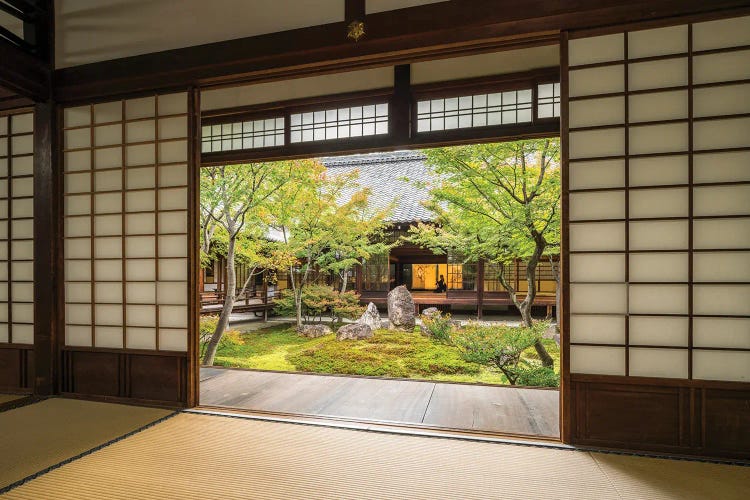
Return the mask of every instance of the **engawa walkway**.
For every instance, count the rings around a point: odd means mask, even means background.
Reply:
[[[201,368],[201,383],[200,404],[263,411],[417,424],[454,429],[516,434],[552,438],[559,438],[559,393],[555,390],[529,389],[402,380],[387,380],[371,378],[253,371],[218,368]]]

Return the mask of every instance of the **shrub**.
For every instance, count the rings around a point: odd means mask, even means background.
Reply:
[[[312,284],[304,287],[302,291],[302,315],[305,322],[321,322],[323,317],[328,317],[337,322],[343,319],[356,319],[364,312],[364,308],[359,304],[359,297],[353,290],[342,293],[329,286]],[[274,312],[286,316],[292,316],[296,314],[294,299],[294,293],[292,289],[286,289],[281,292],[281,296],[275,301]]]
[[[443,314],[439,312],[438,313],[429,315],[421,315],[421,318],[425,333],[439,343],[451,344],[451,334],[453,327],[450,314]]]
[[[461,330],[454,338],[454,342],[459,348],[465,360],[494,367],[501,371],[506,377],[511,385],[557,385],[557,376],[552,368],[544,368],[538,360],[522,359],[523,352],[534,346],[549,324],[540,321],[530,328],[524,327],[470,325]]]
[[[208,343],[216,328],[218,321],[218,316],[205,316],[200,318],[199,336],[200,358],[203,358]],[[243,343],[240,332],[235,330],[226,330],[223,335],[219,343],[219,349],[234,345],[240,345]]]

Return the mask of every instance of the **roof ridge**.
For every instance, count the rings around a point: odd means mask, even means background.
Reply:
[[[419,151],[395,151],[397,152],[379,153],[375,153],[337,157],[324,157],[319,159],[326,167],[337,166],[346,166],[360,164],[387,163],[391,163],[418,159],[422,160],[426,158],[425,154]]]

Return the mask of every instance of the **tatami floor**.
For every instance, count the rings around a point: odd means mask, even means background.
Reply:
[[[50,399],[0,413],[0,492],[8,499],[235,499],[256,498],[279,499],[405,498],[414,499],[665,499],[745,499],[750,485],[750,467],[597,453],[566,449],[405,435],[153,409],[64,399]]]
[[[542,438],[559,439],[559,391],[549,389],[530,389],[496,386],[443,383],[397,379],[302,374],[203,367],[201,371],[200,404],[258,411],[344,418],[371,421],[400,423],[441,428],[532,436]]]

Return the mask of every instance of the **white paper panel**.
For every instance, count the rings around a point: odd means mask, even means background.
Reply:
[[[688,310],[688,302],[689,290],[687,285],[645,285],[631,284],[629,287],[629,312],[635,314],[687,314]]]
[[[590,343],[621,344],[625,344],[625,317],[613,315],[614,316],[596,315],[589,316],[583,315],[571,315],[570,322],[570,339],[571,343]]]
[[[126,257],[131,258],[150,258],[155,257],[155,237],[151,236],[144,236],[136,237],[133,236],[126,238]]]
[[[629,276],[630,282],[688,282],[688,253],[659,253],[635,253],[629,255]]]
[[[624,92],[624,65],[573,70],[569,71],[569,96],[573,97],[606,94],[620,92]]]
[[[630,250],[679,250],[688,249],[689,237],[688,221],[640,221],[636,222],[630,222],[629,241]]]
[[[92,310],[90,305],[86,304],[66,304],[65,311],[66,323],[71,324],[90,325],[91,321],[91,314]]]
[[[694,248],[699,249],[725,249],[750,248],[750,218],[743,218],[739,219],[709,220],[696,220],[693,222],[694,234]]]
[[[717,87],[699,88],[693,90],[693,116],[698,117],[719,116],[750,112],[750,84],[744,84],[742,85],[730,85]]]
[[[625,254],[574,254],[570,256],[570,279],[571,283],[578,282],[625,282]]]
[[[745,80],[750,78],[750,50],[724,53],[719,53],[696,56],[693,59],[693,84],[700,84],[729,81]]]
[[[157,285],[157,303],[162,304],[176,305],[187,304],[187,287],[185,282],[159,282]]]
[[[188,181],[187,176],[187,167],[184,165],[171,165],[167,166],[163,166],[159,167],[159,187],[180,186],[187,185]]]
[[[604,219],[621,219],[625,217],[625,196],[624,191],[608,191],[604,192],[587,192],[573,193],[569,194],[570,218],[571,221],[581,220]]]
[[[693,257],[693,279],[697,282],[730,282],[734,281],[741,282],[750,282],[750,252],[729,252],[728,251],[711,253],[703,252],[696,253]]]
[[[186,92],[180,92],[182,93],[164,94],[157,97],[158,103],[157,101],[158,114],[161,116],[187,113],[187,109],[188,97]],[[186,132],[183,136],[187,136]]]
[[[569,230],[570,246],[570,251],[601,251],[605,250],[614,251],[620,251],[625,250],[625,225],[622,221],[613,223],[600,223],[570,224]]]
[[[95,317],[97,325],[122,326],[122,317],[123,311],[121,305],[105,304],[97,304],[95,307]]]
[[[187,352],[187,330],[183,329],[168,329],[164,328],[160,330],[159,346],[160,350],[168,351]]]
[[[187,259],[160,259],[158,264],[159,268],[159,275],[162,280],[168,280],[172,281],[181,280],[187,280]]]
[[[97,326],[95,329],[95,346],[103,348],[113,348],[118,349],[123,347],[123,328],[120,326],[115,327],[111,326]]]
[[[155,196],[153,191],[132,191],[125,194],[125,203],[126,211],[129,212],[154,211],[156,207]]]
[[[571,313],[579,314],[581,313],[624,314],[627,309],[627,287],[623,284],[570,284],[570,295],[571,297],[570,308]]]
[[[750,146],[750,118],[735,118],[731,119],[704,121],[698,121],[693,124],[694,148],[698,150],[718,149]]]
[[[725,186],[695,187],[693,196],[694,200],[694,215],[698,216],[737,215],[750,215],[750,185],[737,185],[733,186]]]
[[[673,91],[631,95],[628,100],[629,110],[629,123],[646,122],[687,118],[688,114],[688,95],[687,90],[682,90],[678,91]]]
[[[156,267],[154,259],[128,259],[126,265],[126,280],[131,281],[155,281],[156,277]]]
[[[750,352],[711,351],[701,350],[693,350],[693,378],[707,380],[717,380],[746,382],[750,381]]]
[[[686,85],[688,82],[688,65],[687,58],[672,59],[635,63],[629,63],[628,75],[629,89],[631,91],[637,90],[654,89],[672,87]]]
[[[569,103],[569,128],[605,125],[620,124],[624,123],[625,113],[625,98],[621,96],[596,99],[589,99],[581,101],[573,101]]]
[[[629,184],[631,187],[665,185],[676,184],[688,184],[689,162],[687,155],[676,155],[674,156],[664,156],[640,158],[631,158],[629,162],[630,175],[629,176]]]
[[[694,313],[701,315],[745,315],[750,316],[750,285],[720,285],[696,284],[693,288]]]
[[[156,301],[156,284],[153,282],[129,282],[126,286],[126,300],[128,304],[154,304]],[[128,323],[132,325],[136,323]]]
[[[146,118],[155,116],[155,103],[156,99],[153,95],[148,97],[128,100],[125,102],[126,110],[126,116],[128,120]]]
[[[187,306],[179,306],[163,305],[159,307],[159,323],[160,327],[175,328],[187,328],[188,320],[188,310]]]
[[[629,191],[629,217],[634,218],[686,217],[689,217],[689,192],[687,188],[668,188],[666,189],[634,189]]]
[[[66,301],[72,303],[81,302],[85,303],[90,301],[91,297],[91,283],[66,283],[65,286]]]
[[[94,174],[94,190],[99,191],[113,191],[122,189],[122,175],[121,171],[115,170],[110,171],[99,171]],[[84,191],[91,191],[90,185]],[[87,175],[86,179],[88,180],[88,173],[83,175]],[[71,176],[67,176],[68,179]]]
[[[723,182],[750,181],[750,151],[739,151],[737,152],[713,153],[703,153],[694,155],[693,164],[694,183]]]
[[[65,193],[76,193],[91,192],[91,175],[88,173],[80,173],[78,174],[71,174],[65,175]],[[4,195],[7,196],[7,180],[4,183]]]
[[[123,294],[122,290],[123,286],[122,282],[97,282],[94,287],[95,301],[99,303],[122,303],[123,298]]]
[[[187,141],[183,140],[177,140],[179,141],[159,142],[158,157],[160,163],[168,163],[183,162],[187,161],[188,155],[188,150]]]
[[[91,121],[91,106],[86,105],[86,106],[75,107],[69,108],[65,108],[63,113],[64,123],[66,127],[72,127],[90,125]]]
[[[66,152],[63,156],[67,172],[85,170],[89,170],[92,168],[91,157],[91,152],[87,150],[80,151]]]
[[[114,124],[112,125],[98,126],[94,128],[94,145],[98,147],[103,146],[110,146],[122,143],[122,132],[123,134],[122,124]]]
[[[628,56],[630,59],[663,55],[686,53],[688,50],[688,29],[687,25],[681,25],[647,30],[635,31],[628,33]]]
[[[20,344],[34,344],[34,328],[33,324],[24,324],[14,323],[12,326],[13,338],[13,342]]]
[[[141,166],[154,165],[156,162],[156,150],[154,146],[150,144],[143,145],[130,145],[125,148],[126,154],[126,166]]]
[[[699,347],[712,347],[737,348],[750,349],[750,318],[693,318],[693,338],[694,346]]]
[[[94,265],[94,273],[96,281],[122,281],[122,264],[120,260],[95,260]]]
[[[156,136],[156,124],[154,120],[143,120],[141,121],[131,122],[126,125],[126,143],[135,143],[155,140]]]
[[[181,117],[166,118],[160,119],[158,125],[159,140],[179,138],[185,138],[187,135],[187,116],[179,116]],[[160,108],[160,114],[162,111]]]
[[[118,147],[108,147],[94,150],[94,169],[101,169],[122,168],[122,156],[123,152],[122,147],[116,146]]]
[[[66,260],[64,266],[64,272],[67,281],[91,281],[91,265],[90,261],[84,261]]]
[[[87,148],[91,146],[91,133],[89,128],[85,128],[83,129],[73,129],[64,131],[63,135],[64,145],[64,149],[70,149]]]
[[[672,378],[688,378],[688,363],[689,351],[686,349],[662,349],[632,348],[632,346],[629,350],[630,359],[629,370],[629,376],[657,377]]]
[[[137,168],[130,168],[126,170],[126,185],[127,189],[135,189],[154,188],[156,185],[156,172],[154,167],[141,167]]]
[[[746,45],[750,45],[750,16],[745,16],[698,23],[693,24],[693,50],[708,50],[727,47],[736,47]]]
[[[302,78],[205,91],[201,92],[201,107],[202,111],[282,101],[299,98],[392,87],[393,83],[393,67],[383,67],[373,69]],[[450,74],[440,77],[431,66],[435,66],[438,60],[426,63],[416,63],[412,65],[412,83],[420,83],[420,71],[424,74],[421,77],[424,81],[437,81],[433,78],[451,79]],[[448,67],[452,66],[448,61],[440,65]],[[484,75],[490,68],[484,67]],[[454,61],[453,65],[459,65]]]
[[[96,238],[94,241],[94,255],[96,259],[111,258],[122,258],[122,239],[119,237],[107,237],[105,238]]]
[[[152,305],[126,305],[126,322],[128,326],[135,326],[154,327],[156,324],[156,308]]]
[[[569,162],[569,186],[570,190],[599,188],[620,187],[624,186],[625,175],[624,160],[618,159],[614,160],[584,161]]]
[[[629,127],[629,153],[634,155],[639,154],[673,152],[682,152],[688,150],[689,142],[689,129],[687,123],[669,124]]]
[[[178,188],[176,189],[160,189],[158,194],[159,202],[159,210],[182,210],[186,208],[187,204],[187,188]]]
[[[154,234],[156,229],[156,218],[154,213],[139,213],[135,214],[126,214],[126,235],[149,234]]]
[[[66,325],[65,330],[65,342],[67,346],[75,346],[90,347],[92,343],[91,332],[91,327],[80,326]]]
[[[624,36],[621,32],[615,34],[584,38],[569,40],[569,65],[574,66],[612,61],[616,61],[624,59]]]
[[[569,155],[571,159],[578,158],[588,158],[608,156],[623,155],[625,152],[625,133],[624,128],[617,128],[613,129],[593,130],[572,132],[568,135],[570,144]]]
[[[159,257],[187,257],[187,236],[182,236],[172,235],[170,236],[159,236]]]
[[[128,327],[126,330],[126,335],[127,341],[126,348],[131,349],[154,350],[156,349],[156,330],[153,328],[140,328]]]
[[[113,102],[102,103],[93,105],[94,124],[99,124],[118,121],[122,121],[122,103],[118,101]]]
[[[631,316],[629,319],[629,336],[630,344],[641,345],[684,346],[688,345],[689,318],[685,317],[651,316]]]
[[[570,367],[571,373],[601,374],[606,375],[625,375],[625,349],[621,347],[613,347],[591,346],[571,345],[570,350],[571,361]]]

